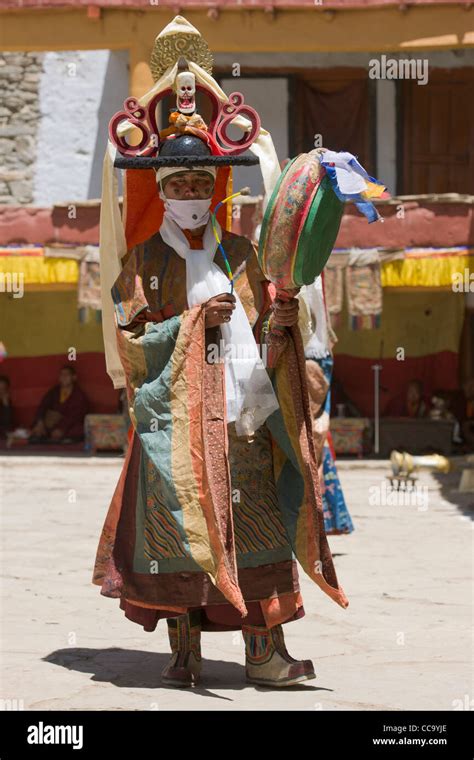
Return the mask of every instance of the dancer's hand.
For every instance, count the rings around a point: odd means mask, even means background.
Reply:
[[[275,327],[289,327],[297,324],[298,320],[299,302],[297,298],[292,298],[286,301],[277,298],[273,303],[272,310],[273,308],[273,317],[272,322]]]
[[[223,293],[208,300],[204,305],[205,313],[205,327],[208,328],[217,326],[229,322],[235,307],[236,300],[234,295],[227,293]]]

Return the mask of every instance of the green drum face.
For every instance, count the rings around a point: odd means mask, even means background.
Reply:
[[[298,288],[312,283],[322,271],[330,255],[338,233],[345,204],[338,199],[331,186],[328,178],[317,157],[310,154],[301,154],[286,166],[276,186],[265,212],[259,244],[259,263],[266,277],[280,289]]]

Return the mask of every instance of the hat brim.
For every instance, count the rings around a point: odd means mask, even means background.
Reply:
[[[259,164],[259,157],[251,155],[215,156],[178,156],[156,157],[146,157],[142,156],[130,157],[117,154],[114,163],[114,167],[122,169],[149,169],[154,168],[187,166],[195,168],[210,166],[225,166],[238,165],[247,166]]]

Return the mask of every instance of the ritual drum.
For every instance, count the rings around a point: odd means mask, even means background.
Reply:
[[[264,215],[259,242],[259,263],[267,279],[274,283],[278,290],[288,290],[312,284],[321,273],[330,255],[338,233],[345,204],[337,197],[319,160],[317,150],[298,155],[285,167],[272,194]]]

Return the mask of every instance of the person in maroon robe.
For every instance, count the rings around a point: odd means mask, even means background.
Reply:
[[[29,439],[29,443],[43,443],[47,442],[62,443],[81,441],[84,437],[84,431],[83,426],[88,404],[86,396],[77,384],[77,377],[75,369],[71,366],[67,365],[60,370],[58,384],[49,390],[43,398],[38,409]]]
[[[396,417],[421,418],[427,417],[429,409],[429,403],[423,392],[423,385],[421,381],[415,379],[409,382],[405,391],[394,398],[389,402],[385,411],[385,416]]]

